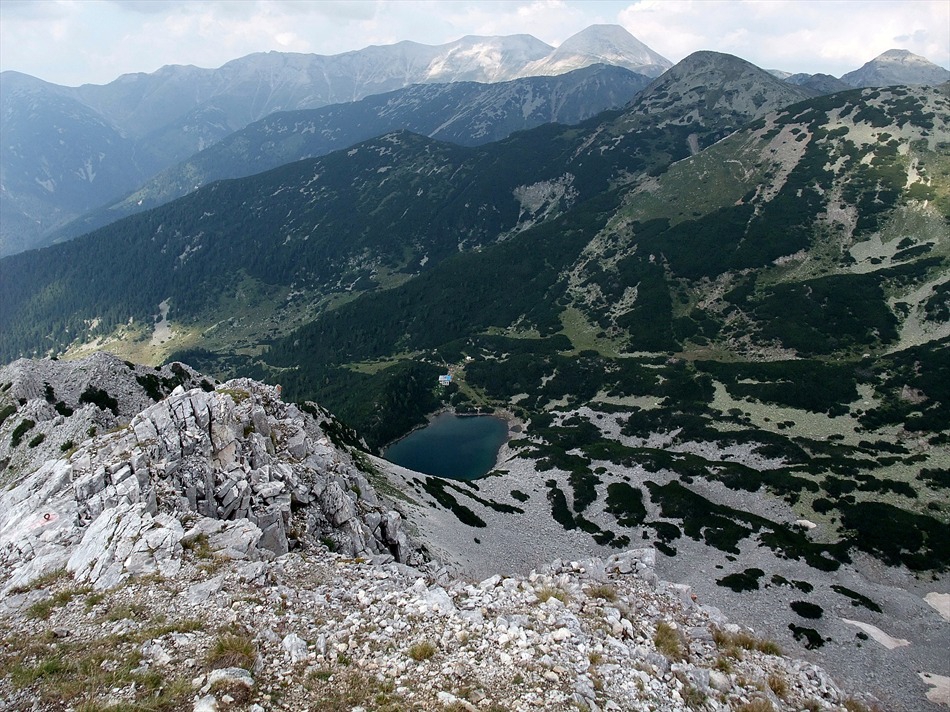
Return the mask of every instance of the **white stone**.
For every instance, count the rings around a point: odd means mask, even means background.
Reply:
[[[308,658],[308,650],[306,642],[295,633],[291,633],[283,638],[281,645],[287,657],[293,665]]]
[[[218,708],[217,701],[213,695],[205,695],[195,702],[193,708],[193,712],[218,712]]]

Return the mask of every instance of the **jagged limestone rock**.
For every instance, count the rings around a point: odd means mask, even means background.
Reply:
[[[66,568],[77,580],[90,582],[97,588],[113,588],[131,575],[157,573],[166,576],[173,576],[180,566],[183,529],[179,521],[170,515],[151,515],[145,503],[122,503],[107,509],[86,529],[82,539],[68,560]]]
[[[276,389],[247,379],[237,379],[212,390],[179,386],[166,398],[143,409],[110,432],[85,440],[64,458],[14,472],[16,486],[0,495],[0,568],[14,587],[60,565],[97,588],[110,588],[138,573],[172,574],[181,558],[182,546],[194,546],[202,536],[214,556],[253,561],[284,555],[293,547],[331,541],[342,554],[405,562],[414,556],[414,548],[403,532],[400,514],[384,508],[350,453],[333,445],[314,416],[280,400]],[[49,362],[16,362],[19,392],[46,397],[36,381],[59,383]],[[91,364],[134,373],[134,367],[97,356]],[[60,369],[67,375],[81,367],[74,365]],[[103,380],[115,384],[105,367]],[[42,376],[31,375],[32,363]]]

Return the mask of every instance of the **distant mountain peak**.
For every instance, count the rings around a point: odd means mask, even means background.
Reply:
[[[812,92],[785,82],[746,60],[727,54],[702,49],[689,55],[654,81],[630,103],[629,110],[632,114],[647,116],[661,125],[668,122],[683,123],[689,116],[689,121],[708,126],[720,122],[723,117],[730,117],[726,124],[734,129],[736,122],[750,121],[772,111],[812,96]]]
[[[672,66],[671,62],[651,49],[619,25],[601,24],[590,26],[568,38],[550,55],[527,66],[523,72],[522,76],[559,74],[593,64],[601,63],[619,66],[650,76],[657,76]]]
[[[840,80],[853,87],[864,87],[898,85],[937,85],[950,79],[950,71],[933,63],[924,57],[915,54],[905,49],[890,49],[864,64],[861,68],[843,75]]]

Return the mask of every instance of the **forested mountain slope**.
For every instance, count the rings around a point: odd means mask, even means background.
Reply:
[[[249,124],[275,112],[309,109],[356,100],[420,83],[501,82],[538,74],[554,75],[604,62],[653,77],[672,65],[617,26],[593,26],[571,38],[561,52],[529,35],[484,37],[468,36],[436,47],[407,41],[329,56],[278,52],[258,53],[235,59],[214,70],[189,66],[165,66],[155,72],[123,75],[106,85],[59,86],[16,72],[0,72],[0,119],[4,140],[0,149],[4,172],[4,189],[0,194],[5,219],[0,228],[0,256],[42,245],[44,238],[68,220],[127,195],[158,171],[171,167]],[[557,58],[556,67],[543,60]],[[528,68],[539,62],[536,73]]]
[[[278,341],[258,359],[183,352],[191,362],[267,374],[296,397],[317,396],[380,447],[440,406],[508,412],[526,424],[492,475],[470,486],[396,472],[390,481],[422,504],[413,510],[428,538],[464,561],[514,560],[527,569],[552,551],[610,551],[646,539],[662,552],[662,568],[693,586],[700,599],[756,619],[785,644],[797,646],[900,710],[930,709],[924,681],[945,674],[945,622],[938,613],[950,566],[950,514],[946,494],[950,469],[950,240],[947,229],[950,212],[950,104],[945,90],[895,88],[851,91],[806,101],[767,116],[630,189],[603,194],[499,246],[456,256],[394,290],[361,296]],[[451,371],[455,385],[437,390],[436,375]]]
[[[171,319],[188,328],[190,335],[172,344],[179,347],[205,342],[208,328],[219,329],[228,350],[244,338],[233,334],[236,319],[250,346],[307,318],[329,297],[389,286],[436,265],[444,257],[501,240],[556,216],[587,199],[650,172],[657,172],[758,115],[801,97],[801,91],[734,57],[700,52],[684,60],[670,79],[662,77],[624,111],[602,114],[575,127],[543,126],[479,148],[469,149],[439,143],[408,133],[392,134],[319,159],[290,164],[258,176],[214,184],[167,205],[108,226],[78,242],[5,260],[0,325],[4,329],[3,356],[12,357],[122,332],[123,340],[148,339],[153,316],[168,299]],[[755,100],[741,98],[752,90]]]
[[[553,77],[531,77],[493,84],[458,82],[443,84],[421,84],[351,102],[314,109],[276,113],[251,124],[159,174],[117,202],[88,213],[50,236],[50,242],[61,242],[129,215],[169,202],[215,180],[248,176],[297,160],[316,157],[392,131],[407,130],[451,143],[473,146],[503,139],[512,133],[547,123],[576,124],[605,110],[621,108],[652,80],[644,76],[616,66],[596,65]]]

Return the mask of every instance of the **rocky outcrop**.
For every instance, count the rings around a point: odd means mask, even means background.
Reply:
[[[124,586],[99,593],[83,587],[66,575],[9,597],[0,608],[0,625],[12,633],[0,648],[0,670],[18,666],[17,685],[0,674],[0,708],[9,709],[128,706],[203,711],[407,709],[420,710],[602,711],[869,710],[859,699],[848,699],[819,666],[783,657],[773,642],[725,620],[717,610],[697,603],[688,588],[656,580],[653,549],[624,551],[607,558],[555,562],[526,576],[436,582],[419,571],[394,562],[377,566],[319,549],[282,555],[271,561],[213,560],[194,548],[187,550],[176,575],[132,579]],[[44,675],[51,661],[69,661],[54,675]]]
[[[174,363],[158,368],[134,364],[104,352],[98,352],[84,359],[73,361],[19,359],[0,368],[0,484],[6,485],[31,472],[48,460],[62,457],[93,434],[105,432],[127,424],[139,412],[168,396],[178,386],[214,390],[214,379],[205,378],[184,364]]]
[[[212,389],[178,387],[169,397],[144,409],[114,431],[85,440],[64,458],[46,461],[32,472],[10,472],[16,485],[0,495],[0,572],[5,576],[0,591],[10,591],[62,565],[79,580],[101,589],[110,588],[137,574],[174,575],[185,547],[206,547],[221,558],[253,561],[273,559],[295,548],[321,543],[349,556],[363,556],[377,561],[424,562],[403,531],[400,514],[383,507],[351,452],[334,444],[324,428],[340,430],[339,424],[318,406],[308,405],[308,412],[280,400],[277,389],[242,378]]]

